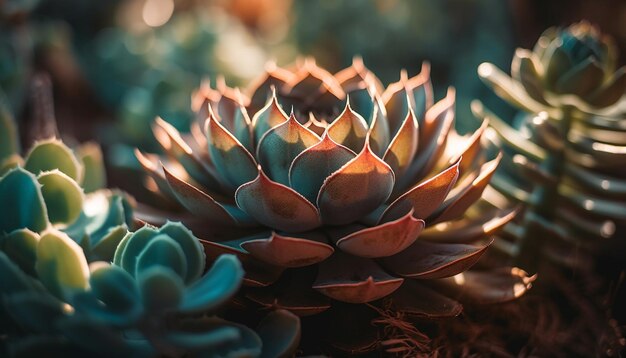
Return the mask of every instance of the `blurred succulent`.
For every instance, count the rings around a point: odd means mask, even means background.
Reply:
[[[523,203],[527,209],[522,221],[508,225],[503,235],[513,242],[501,247],[525,268],[535,269],[543,255],[572,267],[581,267],[582,252],[593,251],[623,236],[626,225],[626,185],[624,167],[626,163],[626,122],[622,115],[616,115],[626,89],[626,68],[615,69],[617,55],[611,41],[588,23],[582,21],[567,28],[553,28],[546,31],[538,40],[534,51],[518,50],[512,64],[512,79],[490,64],[481,65],[478,71],[481,78],[509,103],[524,110],[513,128],[477,102],[473,104],[473,110],[479,118],[487,118],[496,134],[493,139],[504,148],[504,164],[492,181],[493,189],[487,197],[495,206],[506,207]]]
[[[254,287],[246,291],[246,297],[266,307],[286,308],[300,315],[318,313],[330,307],[330,298],[351,303],[371,302],[393,294],[398,308],[426,316],[457,315],[461,305],[442,294],[446,289],[478,302],[506,301],[522,295],[532,281],[521,271],[466,273],[490,245],[489,235],[514,217],[515,210],[476,211],[469,208],[480,197],[501,157],[488,160],[479,142],[485,125],[472,135],[460,136],[454,129],[454,91],[450,89],[448,96],[434,105],[428,66],[417,76],[409,79],[403,72],[401,79],[384,90],[379,80],[356,58],[352,66],[333,76],[308,59],[296,66],[293,72],[270,65],[266,74],[251,86],[248,97],[222,84],[215,90],[204,85],[193,97],[199,120],[192,127],[191,134],[183,136],[164,120],[158,119],[152,131],[168,155],[162,158],[137,151],[137,156],[148,174],[148,187],[170,203],[180,203],[177,213],[142,207],[138,216],[147,222],[162,223],[167,216],[181,219],[199,235],[209,258],[226,252],[238,255],[246,268],[245,284]],[[293,108],[289,117],[282,108]],[[434,291],[432,284],[446,287]]]
[[[64,233],[51,228],[44,232],[36,245],[36,276],[25,275],[5,254],[0,253],[0,264],[5,275],[0,291],[9,321],[3,321],[3,325],[20,332],[7,343],[8,356],[32,356],[36,354],[56,354],[112,356],[186,356],[190,354],[212,357],[236,356],[265,357],[288,356],[297,347],[299,336],[299,319],[286,311],[274,311],[260,323],[257,333],[244,326],[206,315],[224,304],[238,289],[243,275],[242,267],[236,257],[229,255],[220,256],[206,274],[204,253],[196,238],[180,223],[169,223],[159,229],[145,227],[135,232],[128,233],[116,250],[114,264],[100,261],[89,265],[80,247]]]

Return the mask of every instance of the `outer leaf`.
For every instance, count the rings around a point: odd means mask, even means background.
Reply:
[[[103,189],[106,185],[106,176],[102,152],[100,146],[94,142],[88,142],[79,146],[76,152],[84,169],[84,173],[81,185],[86,193],[92,192],[98,189]]]
[[[331,255],[334,251],[333,247],[328,244],[326,238],[320,233],[313,232],[308,235],[300,235],[301,237],[282,235],[273,232],[269,238],[266,237],[244,241],[240,246],[249,252],[255,257],[270,264],[286,267],[298,267],[307,266],[322,261]]]
[[[45,203],[47,207],[48,217],[51,223],[56,224],[58,223],[67,224],[74,222],[81,214],[84,196],[82,189],[74,180],[65,174],[57,170],[40,173],[37,179],[42,186],[41,190]]]
[[[71,296],[73,292],[88,289],[89,267],[80,246],[65,234],[65,233],[52,229],[43,233],[37,247],[37,254],[36,271],[41,282],[56,296],[66,301],[71,301]]]
[[[130,311],[137,308],[139,303],[140,295],[139,291],[132,276],[122,269],[116,266],[101,263],[96,265],[92,264],[91,269],[90,285],[93,294],[109,308],[115,311]]]
[[[26,156],[25,163],[25,169],[35,174],[39,174],[41,172],[50,171],[57,169],[78,182],[82,182],[83,170],[80,163],[71,150],[61,141],[54,139],[50,139],[36,143]]]
[[[320,225],[319,215],[317,209],[308,201],[302,196],[293,190],[281,184],[275,182],[269,179],[261,169],[258,175],[254,180],[241,186],[235,193],[235,198],[238,206],[247,213],[261,223],[269,227],[290,232],[298,232],[310,230]]]
[[[140,271],[137,281],[144,307],[149,311],[162,313],[164,311],[172,310],[180,304],[183,298],[184,287],[181,277],[169,268],[162,266],[156,265],[144,270]]]
[[[0,233],[7,233],[17,229],[26,228],[35,232],[43,231],[48,226],[47,211],[41,191],[40,186],[35,177],[30,173],[21,168],[17,168],[12,170],[0,179],[0,193],[3,203],[0,207]]]
[[[261,358],[274,358],[291,357],[297,348],[299,343],[301,334],[300,325],[300,319],[295,315],[285,310],[276,310],[265,317],[258,326],[257,331],[263,343],[263,349],[261,354]]]
[[[0,240],[0,249],[12,259],[21,269],[30,274],[34,274],[35,263],[36,259],[36,249],[40,238],[38,234],[26,229],[20,229],[13,231]]]

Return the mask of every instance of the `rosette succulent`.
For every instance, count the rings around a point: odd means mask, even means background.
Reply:
[[[184,221],[201,239],[209,258],[224,253],[238,254],[246,269],[246,297],[264,306],[285,308],[302,315],[317,313],[330,307],[330,299],[352,303],[365,303],[393,295],[399,308],[425,315],[458,315],[460,305],[442,294],[447,289],[479,302],[505,301],[521,295],[532,281],[521,271],[465,273],[491,244],[490,235],[514,216],[515,210],[477,211],[470,207],[482,194],[501,157],[488,158],[480,143],[484,125],[474,133],[463,137],[454,130],[454,91],[435,104],[427,64],[416,77],[409,78],[403,71],[400,81],[385,88],[357,57],[351,67],[332,75],[307,58],[289,71],[270,64],[266,73],[252,85],[246,95],[221,83],[216,90],[204,85],[192,98],[198,118],[189,135],[182,135],[164,120],[158,119],[152,130],[168,156],[160,157],[136,151],[148,175],[147,187],[165,200],[159,209],[142,207],[139,218],[156,224],[171,216]],[[418,292],[429,300],[409,299]],[[439,291],[431,288],[436,283],[445,287]]]
[[[218,258],[208,272],[204,274],[205,262],[203,250],[197,240],[188,230],[178,223],[169,223],[159,229],[146,227],[127,234],[116,250],[114,264],[98,261],[89,265],[80,247],[64,233],[53,229],[44,232],[36,247],[36,276],[30,276],[21,271],[5,254],[0,253],[0,264],[6,276],[0,288],[6,315],[12,319],[2,322],[17,331],[7,345],[7,353],[11,356],[31,356],[35,354],[56,354],[114,356],[125,355],[137,357],[199,355],[211,357],[233,356],[270,357],[289,355],[297,346],[299,338],[299,319],[286,311],[274,311],[259,324],[258,333],[244,326],[206,315],[224,304],[239,287],[243,274],[239,261],[233,255],[225,255]]]
[[[622,236],[626,225],[626,186],[624,167],[626,160],[626,122],[618,110],[626,89],[625,67],[615,70],[617,53],[610,39],[588,23],[582,22],[566,28],[553,28],[546,31],[537,42],[534,51],[518,50],[512,63],[511,78],[490,64],[481,65],[478,72],[482,79],[508,102],[524,111],[512,127],[485,108],[477,101],[472,108],[478,117],[488,119],[495,134],[493,139],[504,148],[504,164],[492,181],[493,190],[487,198],[495,205],[504,208],[522,203],[526,208],[523,220],[507,226],[504,236],[509,241],[500,241],[503,251],[517,259],[522,266],[535,270],[543,256],[574,268],[579,267],[589,255],[582,254],[612,247],[613,256],[619,256],[623,249],[615,249]]]

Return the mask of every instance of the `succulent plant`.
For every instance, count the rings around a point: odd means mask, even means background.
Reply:
[[[492,181],[493,190],[487,198],[495,205],[503,208],[522,203],[526,208],[523,220],[509,225],[503,235],[510,240],[502,248],[523,267],[536,270],[541,257],[547,257],[572,267],[581,266],[582,252],[596,252],[602,246],[623,236],[626,220],[626,185],[624,167],[626,160],[626,122],[619,110],[626,88],[626,68],[616,69],[616,50],[610,39],[588,23],[582,22],[563,28],[551,28],[540,37],[533,51],[517,49],[512,65],[511,78],[491,64],[482,64],[478,71],[481,78],[505,100],[523,111],[516,123],[511,126],[486,109],[478,101],[472,106],[478,118],[487,118],[496,134],[493,139],[504,148],[504,164]]]
[[[101,261],[88,264],[80,246],[63,233],[54,229],[46,230],[36,244],[35,276],[26,275],[4,254],[0,252],[0,264],[5,274],[0,293],[9,320],[3,320],[3,325],[20,332],[7,343],[8,356],[30,356],[43,353],[56,354],[113,356],[126,355],[146,357],[155,356],[181,356],[191,354],[213,357],[232,356],[268,357],[288,355],[297,347],[299,336],[299,319],[286,311],[274,311],[260,323],[257,333],[244,326],[206,315],[225,303],[239,287],[243,274],[241,266],[236,257],[229,255],[220,256],[206,274],[204,253],[196,238],[179,223],[169,223],[159,229],[144,227],[135,232],[128,233],[116,251],[114,264]]]
[[[199,116],[189,135],[183,136],[164,120],[158,119],[152,130],[168,156],[162,157],[136,152],[148,175],[148,186],[170,206],[178,204],[179,211],[141,207],[138,218],[160,224],[169,216],[182,220],[200,237],[209,258],[226,252],[240,256],[246,270],[246,297],[266,307],[286,308],[301,315],[317,313],[331,307],[329,298],[350,303],[366,303],[392,295],[399,308],[426,315],[457,315],[461,305],[441,294],[447,290],[478,302],[504,301],[520,296],[530,285],[531,279],[521,271],[465,273],[480,257],[491,243],[489,236],[513,217],[516,210],[475,211],[470,207],[482,194],[501,157],[489,160],[479,142],[485,126],[465,137],[454,131],[454,91],[435,104],[427,64],[419,75],[409,79],[404,72],[400,80],[384,90],[382,85],[357,57],[352,66],[332,76],[308,58],[291,71],[273,66],[249,88],[249,97],[222,84],[215,90],[205,85],[194,95],[193,104]],[[418,294],[428,300],[410,299]],[[444,286],[433,291],[433,285]],[[292,108],[289,116],[283,111]]]

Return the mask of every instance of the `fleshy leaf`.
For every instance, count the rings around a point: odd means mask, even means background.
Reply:
[[[393,188],[395,177],[392,169],[372,152],[367,141],[364,147],[357,156],[327,178],[321,188],[317,199],[317,203],[324,222],[331,225],[346,224],[354,221],[366,215],[384,203],[390,195]]]
[[[54,224],[58,223],[67,224],[74,222],[81,215],[84,196],[82,189],[74,180],[62,172],[56,170],[48,172],[42,172],[37,179],[42,186],[41,191],[47,210],[50,222]]]
[[[327,131],[329,137],[330,137],[336,142],[350,149],[355,152],[359,151],[363,146],[367,135],[368,129],[367,122],[357,113],[353,111],[348,100],[342,113],[332,122]]]
[[[308,148],[298,155],[293,161],[289,170],[290,182],[291,187],[310,201],[310,202],[315,203],[320,189],[327,177],[339,169],[345,164],[356,156],[352,151],[336,143],[325,133],[320,142]]]
[[[82,180],[81,185],[86,193],[89,193],[102,188],[106,187],[106,176],[102,152],[100,146],[94,142],[87,142],[78,147],[76,153],[82,164],[84,169],[84,174]]]
[[[159,234],[151,239],[141,251],[137,258],[136,270],[135,277],[139,277],[141,273],[155,266],[164,267],[169,269],[183,279],[184,279],[187,273],[187,264],[184,252],[180,246],[168,236],[163,234]]]
[[[454,187],[459,175],[459,161],[456,164],[411,189],[394,201],[384,212],[379,222],[386,222],[400,218],[408,212],[412,210],[415,217],[425,219],[437,209],[444,201],[450,191]]]
[[[541,75],[543,71],[542,65],[536,57],[531,51],[523,49],[517,49],[511,66],[512,77],[521,83],[528,95],[537,101],[543,104],[547,104],[544,98],[544,90]]]
[[[11,232],[4,237],[0,236],[0,249],[16,263],[22,270],[31,275],[35,273],[36,252],[38,243],[40,238],[38,234],[33,232],[28,229],[19,229]]]
[[[48,223],[47,216],[47,211],[41,191],[41,186],[37,181],[34,175],[21,168],[17,168],[10,171],[0,179],[0,193],[3,203],[0,207],[0,233],[4,232],[7,233],[17,229],[26,228],[35,232],[41,232],[47,227]]]
[[[263,169],[268,175],[274,181],[284,185],[289,185],[289,169],[294,159],[303,151],[319,142],[319,137],[299,123],[294,114],[292,114],[287,121],[272,128],[263,135],[258,145],[257,154],[258,161]]]
[[[384,266],[393,272],[404,277],[423,279],[435,279],[453,276],[468,269],[475,264],[492,242],[484,246],[478,246],[458,244],[435,243],[420,241],[416,241],[413,245],[396,255],[383,259]]]
[[[191,313],[208,312],[218,307],[233,296],[239,288],[244,274],[241,264],[235,255],[221,255],[215,262],[205,275],[185,290],[180,307],[181,312]]]
[[[159,312],[173,309],[179,305],[183,298],[184,287],[181,277],[167,267],[156,265],[140,272],[137,278],[137,282],[141,295],[142,300],[145,307],[148,311]]]
[[[37,142],[25,157],[25,163],[24,168],[29,171],[35,174],[42,172],[49,171],[57,169],[78,182],[81,182],[83,174],[83,169],[71,149],[66,146],[63,142],[55,139],[48,140]]]
[[[413,160],[418,148],[419,133],[417,120],[412,110],[410,109],[404,121],[391,142],[384,155],[383,160],[388,163],[397,176],[401,175],[408,166]]]
[[[437,319],[457,316],[462,312],[463,308],[460,303],[422,284],[416,280],[406,280],[402,287],[393,293],[390,297],[394,309],[410,316],[432,319]]]
[[[212,113],[206,123],[206,129],[209,146],[209,151],[212,161],[220,175],[232,188],[236,188],[244,183],[254,179],[257,173],[256,162],[253,157],[243,145],[215,119]]]
[[[299,345],[301,333],[300,324],[300,319],[295,315],[285,310],[276,310],[267,315],[259,324],[257,331],[263,343],[263,348],[260,358],[268,358],[291,357]]]
[[[357,256],[370,258],[387,257],[398,253],[410,246],[418,237],[425,225],[424,221],[420,219],[415,219],[411,209],[406,215],[396,220],[392,221],[376,226],[357,231],[345,236],[337,241],[336,245],[342,250],[350,254]]]
[[[40,280],[48,289],[51,292],[58,297],[65,300],[70,300],[72,293],[78,291],[82,291],[88,288],[89,268],[82,250],[79,245],[70,238],[66,234],[52,229],[43,233],[37,246],[37,254],[36,271]]]
[[[127,312],[137,308],[140,296],[138,289],[132,276],[118,266],[111,265],[101,262],[90,266],[91,273],[90,280],[91,289],[94,295],[108,307],[115,311]]]
[[[157,230],[147,225],[132,233],[128,233],[124,239],[120,243],[114,255],[113,263],[121,267],[133,276],[136,272],[136,262],[137,258],[150,240],[158,234]]]
[[[325,237],[318,233],[313,232],[308,235],[305,234],[298,237],[282,235],[272,232],[271,236],[244,241],[241,246],[255,257],[263,261],[268,263],[285,267],[298,267],[310,265],[324,260],[332,254],[334,250],[326,241]]]
[[[258,143],[263,135],[270,129],[288,120],[288,116],[287,116],[278,102],[275,91],[275,89],[272,94],[272,98],[268,101],[266,105],[253,116],[252,124],[254,135],[254,142]]]
[[[345,302],[354,303],[364,303],[376,300],[386,296],[398,289],[404,280],[390,275],[381,268],[372,260],[349,255],[337,250],[330,258],[320,263],[318,275],[313,288],[334,299]]]
[[[279,183],[274,182],[268,178],[262,170],[258,170],[258,175],[255,179],[239,187],[235,194],[235,198],[238,206],[247,213],[261,223],[269,227],[290,232],[300,232],[309,230],[319,226],[320,222],[319,214],[316,208],[305,198],[290,188]]]
[[[587,60],[583,61],[575,66],[559,79],[555,85],[555,90],[559,93],[568,93],[575,94],[582,97],[597,89],[604,79],[604,74],[603,70],[597,62],[593,58],[589,57]]]

